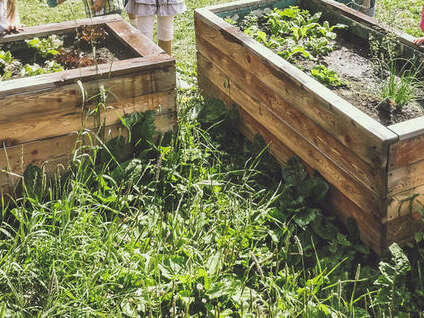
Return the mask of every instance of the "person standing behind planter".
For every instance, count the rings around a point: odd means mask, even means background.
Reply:
[[[86,13],[88,17],[105,15],[110,14],[116,14],[114,13],[120,14],[123,8],[122,0],[82,0],[84,4]],[[47,0],[47,2],[50,7],[54,7],[66,1],[67,0]]]
[[[157,30],[158,46],[164,50],[168,55],[172,55],[172,43],[174,31],[173,22],[175,15],[184,12],[186,8],[184,0],[129,0],[125,8],[129,16],[131,23],[140,31],[150,39],[153,40],[153,34],[154,16],[157,15]]]
[[[7,33],[19,31],[22,28],[19,24],[19,18],[16,0],[0,0],[0,33]]]
[[[375,14],[376,0],[362,0],[361,8],[358,10],[365,14],[371,17],[373,17]]]
[[[424,33],[424,5],[422,8],[422,14],[420,26],[421,29]],[[412,42],[417,45],[422,45],[424,42],[424,37],[421,37],[416,39]]]

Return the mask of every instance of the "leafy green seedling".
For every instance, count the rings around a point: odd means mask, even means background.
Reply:
[[[35,49],[40,56],[44,58],[47,58],[52,57],[58,54],[60,49],[63,47],[63,41],[60,39],[55,35],[52,35],[47,38],[43,38],[41,39],[37,37],[34,38],[26,41],[29,47]]]
[[[31,65],[27,64],[22,68],[21,73],[20,75],[23,77],[27,77],[57,72],[64,70],[62,66],[55,61],[47,61],[44,67],[40,66],[40,65],[35,63]]]
[[[319,81],[325,85],[333,88],[338,87],[345,85],[340,79],[338,75],[335,71],[330,70],[326,67],[323,65],[316,65],[311,71],[311,75]]]
[[[6,80],[12,77],[12,75],[21,69],[21,63],[15,59],[10,51],[6,51],[0,50],[0,80]]]

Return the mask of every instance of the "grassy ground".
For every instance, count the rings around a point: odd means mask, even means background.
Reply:
[[[150,115],[126,118],[134,140],[117,139],[103,147],[92,147],[93,155],[76,154],[70,172],[63,177],[50,180],[40,178],[41,171],[34,168],[27,174],[23,198],[4,204],[0,217],[0,318],[7,317],[421,317],[424,309],[424,280],[422,276],[424,257],[423,234],[416,235],[417,243],[401,250],[394,244],[388,257],[379,259],[360,243],[355,225],[343,228],[331,218],[323,216],[318,206],[329,188],[320,177],[309,177],[302,166],[294,159],[282,170],[266,152],[261,139],[249,144],[234,128],[237,124],[237,113],[225,110],[218,102],[202,100],[194,89],[179,93],[178,103],[180,108],[178,131],[155,142],[151,142],[152,126]],[[188,74],[193,74],[194,64],[193,8],[208,4],[188,1],[189,10],[178,18],[175,48],[179,69]],[[21,9],[23,22],[29,24],[82,16],[82,11],[69,3],[56,10],[47,10],[38,0],[26,0]]]
[[[408,0],[404,1],[396,0],[377,0],[376,18],[381,21],[383,21],[387,24],[404,31],[405,32],[417,37],[424,36],[424,35],[419,26],[421,18],[421,14],[423,2],[419,0]]]

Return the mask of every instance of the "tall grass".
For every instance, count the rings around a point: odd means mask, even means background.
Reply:
[[[379,259],[360,243],[358,231],[353,223],[343,228],[331,217],[323,214],[318,206],[324,202],[328,187],[319,176],[309,176],[303,166],[294,158],[282,169],[266,151],[266,145],[257,137],[253,143],[247,142],[236,129],[238,120],[236,111],[227,111],[219,102],[202,100],[194,89],[179,94],[179,126],[176,132],[152,139],[152,113],[124,119],[132,138],[121,137],[105,144],[95,137],[90,145],[75,152],[69,171],[51,178],[46,178],[38,168],[30,168],[22,185],[22,196],[11,199],[3,198],[0,219],[0,317],[317,317],[420,317],[424,307],[422,268],[424,257],[423,241],[404,250],[394,246],[389,257]],[[177,23],[191,35],[184,39],[182,30],[176,36],[177,56],[183,55],[182,42],[193,48],[192,8],[207,4],[189,1],[190,10],[178,18]],[[178,67],[188,75],[195,74],[193,65],[194,53],[193,49],[189,58],[180,60]],[[26,4],[36,5],[37,1],[29,0]]]
[[[250,144],[234,128],[237,124],[237,113],[214,101],[203,101],[194,91],[179,96],[181,108],[179,129],[176,133],[152,139],[152,113],[124,118],[131,131],[132,140],[120,137],[105,144],[94,143],[83,151],[76,151],[69,173],[51,178],[38,179],[42,174],[37,168],[25,176],[23,197],[5,202],[0,224],[0,317],[190,317],[365,317],[373,314],[382,317],[396,317],[398,313],[415,311],[424,300],[406,280],[410,267],[406,266],[402,251],[396,250],[396,263],[388,260],[381,264],[381,275],[372,260],[374,256],[359,242],[355,228],[343,230],[332,218],[323,216],[318,206],[329,188],[319,176],[311,177],[295,158],[283,169],[270,157],[260,139]],[[393,300],[398,290],[405,299],[400,308]],[[391,268],[396,269],[396,282],[391,282]],[[122,149],[132,150],[122,157]]]

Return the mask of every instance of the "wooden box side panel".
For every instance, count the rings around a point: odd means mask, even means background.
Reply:
[[[360,158],[355,152],[356,141],[361,142],[351,129],[351,142],[346,146],[320,125],[298,109],[295,104],[300,103],[304,106],[302,99],[309,92],[304,92],[297,88],[298,96],[287,102],[286,94],[279,94],[287,83],[277,76],[272,76],[272,70],[264,69],[264,60],[252,62],[257,57],[241,44],[232,42],[222,35],[225,31],[219,31],[205,23],[196,16],[196,23],[199,73],[206,77],[228,96],[234,103],[239,105],[268,129],[288,147],[311,166],[319,171],[327,180],[352,199],[357,205],[378,215],[383,212],[381,203],[384,198],[385,182],[385,168],[375,168]],[[267,84],[271,81],[280,83],[279,89]],[[236,62],[240,60],[251,61],[247,66]],[[315,103],[307,103],[308,109],[315,108]],[[266,83],[261,80],[265,77],[270,77]],[[214,46],[211,42],[220,43]],[[378,147],[383,148],[382,142]]]
[[[70,161],[75,151],[84,145],[90,145],[96,139],[84,137],[77,133],[39,140],[15,146],[8,147],[0,149],[0,189],[5,193],[9,193],[19,181],[22,177],[23,173],[28,165],[33,164],[44,168],[47,173],[53,173],[67,168]],[[155,126],[157,133],[163,133],[175,129],[177,118],[176,112],[158,114],[155,118]],[[119,124],[116,124],[105,127],[104,132],[104,142],[120,135],[127,136],[127,129]]]
[[[350,218],[355,219],[360,233],[361,239],[375,251],[380,254],[385,244],[385,226],[381,223],[379,218],[369,213],[365,212],[339,191],[335,187],[331,187],[327,200],[323,204],[327,211],[334,213],[338,218],[345,222]],[[268,145],[270,153],[281,163],[283,164],[296,154],[289,148],[277,137],[270,132],[270,130],[262,125],[253,117],[241,107],[239,107],[240,119],[240,124],[239,129],[248,139],[252,140],[256,134],[260,134]],[[229,96],[227,92],[210,81],[210,74],[203,71],[203,69],[199,64],[199,86],[203,95],[210,97],[217,98],[223,101],[228,105],[233,105],[234,101]],[[309,171],[314,170],[308,164],[309,160],[303,161]]]
[[[195,15],[198,51],[202,51],[203,55],[219,53],[217,64],[230,71],[236,76],[244,77],[244,81],[252,84],[252,88],[259,92],[263,86],[270,88],[277,98],[291,104],[324,129],[333,135],[341,143],[353,149],[362,159],[370,164],[385,168],[387,161],[387,144],[398,138],[395,134],[336,95],[322,85],[251,38],[208,11],[199,8]],[[284,109],[274,108],[276,112],[283,113]],[[269,99],[274,97],[260,94]],[[212,60],[213,56],[207,56]]]
[[[123,44],[128,48],[141,56],[157,55],[165,52],[160,48],[147,37],[142,33],[134,27],[123,21],[114,21],[106,23],[106,25],[111,33]]]
[[[100,113],[104,113],[104,120],[108,126],[119,122],[119,116],[136,111],[141,112],[148,110],[167,112],[176,112],[175,68],[171,67],[167,69],[161,69],[145,74],[136,74],[89,82],[82,84],[87,93],[83,100],[81,87],[77,84],[71,84],[43,92],[28,94],[18,94],[9,96],[0,101],[0,108],[7,109],[0,117],[0,140],[9,145],[14,145],[28,142],[34,140],[68,134],[74,131],[79,131],[84,121],[87,128],[93,128],[94,123],[86,114],[95,107],[99,97],[100,87],[104,89],[107,96],[106,109],[100,109]]]
[[[388,196],[390,203],[387,213],[387,222],[401,216],[416,213],[417,209],[422,208],[424,196],[424,118],[420,117],[415,119],[396,124],[389,127],[393,132],[399,135],[399,142],[390,145],[388,171]]]

